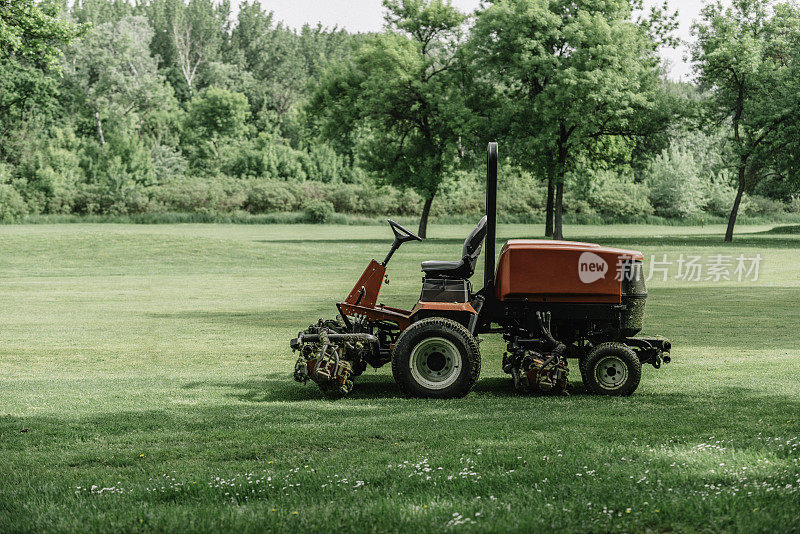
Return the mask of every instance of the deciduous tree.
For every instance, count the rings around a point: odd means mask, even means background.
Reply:
[[[726,242],[732,241],[735,224],[743,194],[754,187],[765,175],[785,163],[775,158],[792,157],[793,136],[791,130],[800,115],[800,92],[798,85],[798,48],[800,28],[797,6],[787,3],[775,5],[771,0],[733,0],[730,4],[717,1],[704,6],[701,19],[693,28],[696,40],[691,52],[697,66],[700,84],[709,91],[709,121],[730,122],[732,153],[730,164],[736,173],[737,193],[730,212],[725,237]]]
[[[562,239],[562,215],[565,180],[568,173],[596,161],[608,163],[630,151],[631,143],[625,143],[659,124],[641,118],[655,109],[655,97],[659,89],[656,51],[659,41],[671,27],[670,18],[659,11],[645,23],[633,20],[632,3],[627,0],[578,1],[570,0],[498,0],[478,14],[471,45],[476,65],[484,77],[493,81],[504,107],[495,113],[513,141],[512,150],[521,164],[548,179],[548,211],[553,213],[553,238]],[[620,142],[609,143],[605,138],[619,136]]]
[[[385,0],[387,32],[365,40],[350,66],[333,72],[318,90],[312,106],[316,114],[322,117],[322,132],[329,137],[338,138],[346,137],[357,143],[357,153],[363,165],[387,182],[416,189],[425,199],[418,232],[425,238],[431,205],[442,181],[456,165],[459,151],[459,132],[466,120],[465,99],[459,79],[456,50],[461,38],[466,17],[451,5],[450,0]]]
[[[116,23],[107,23],[94,28],[67,51],[65,76],[85,101],[94,120],[97,138],[101,146],[106,143],[104,124],[108,119],[117,127],[130,124],[138,131],[147,115],[159,107],[166,106],[172,94],[163,77],[158,72],[155,60],[149,53],[149,45],[154,32],[143,16],[127,16]]]

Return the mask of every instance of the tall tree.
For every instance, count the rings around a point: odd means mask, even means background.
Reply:
[[[259,1],[255,0],[251,3],[241,3],[236,27],[232,30],[227,59],[252,75],[255,81],[248,94],[255,116],[267,114],[282,120],[288,112],[304,101],[308,91],[308,84],[317,82],[330,61],[346,61],[351,51],[349,34],[341,30],[324,28],[320,25],[312,27],[305,24],[298,33],[281,23],[275,22],[273,13],[265,11]]]
[[[111,121],[115,126],[130,125],[138,132],[147,115],[167,102],[172,96],[163,76],[158,73],[155,60],[149,53],[149,45],[154,32],[143,16],[126,16],[116,23],[106,23],[95,28],[68,50],[65,73],[68,82],[76,88],[87,104],[89,113],[93,118],[98,141],[102,147],[106,142],[105,121]]]
[[[772,167],[769,162],[782,151],[775,150],[791,141],[792,135],[785,134],[800,114],[800,93],[797,82],[799,20],[797,6],[785,2],[774,8],[771,0],[733,0],[730,4],[719,1],[706,5],[701,12],[701,20],[692,27],[697,40],[692,49],[692,56],[697,65],[700,84],[709,91],[709,121],[731,123],[732,166],[736,171],[737,193],[731,209],[724,241],[731,242],[743,194],[754,187]]]
[[[233,29],[231,37],[231,47],[238,56],[238,60],[241,66],[252,74],[259,84],[263,104],[282,116],[290,109],[304,89],[308,79],[303,58],[298,49],[298,36],[292,30],[281,23],[275,24],[273,13],[265,11],[257,0],[250,4],[243,4],[240,9],[237,27]]]
[[[59,16],[58,4],[51,2],[38,2],[34,0],[0,0],[0,58],[17,57],[33,63],[38,67],[44,68],[57,64],[61,56],[60,45],[71,40],[80,33],[81,28],[70,23]]]
[[[418,234],[425,238],[432,203],[444,178],[456,166],[459,150],[459,130],[466,119],[465,98],[461,91],[456,52],[466,17],[451,5],[450,0],[385,0],[387,32],[365,40],[351,65],[333,72],[318,89],[312,104],[315,116],[322,117],[322,132],[329,137],[353,139],[358,143],[356,151],[363,165],[389,183],[413,188],[425,198]]]
[[[28,132],[29,120],[36,114],[57,109],[57,78],[51,74],[61,67],[61,46],[78,36],[84,30],[83,26],[70,23],[61,17],[59,5],[54,2],[36,2],[32,0],[0,0],[0,159],[15,158],[11,155],[18,152],[7,139],[11,132]]]
[[[513,141],[511,150],[520,163],[548,180],[548,234],[550,230],[550,212],[553,212],[552,237],[563,238],[562,217],[565,180],[569,172],[593,162],[608,162],[630,150],[631,143],[604,141],[609,135],[631,140],[654,126],[654,122],[641,120],[643,115],[654,111],[658,85],[657,34],[663,36],[672,26],[671,19],[659,11],[645,23],[634,21],[632,15],[633,4],[627,0],[499,0],[478,14],[471,45],[478,70],[495,84],[504,105],[497,115]]]
[[[176,53],[177,64],[189,89],[190,94],[195,91],[197,74],[201,66],[211,61],[219,51],[228,23],[230,4],[225,2],[217,4],[212,0],[189,0],[185,8],[177,11],[172,21],[172,35]]]

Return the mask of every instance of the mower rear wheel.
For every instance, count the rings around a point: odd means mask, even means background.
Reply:
[[[395,380],[404,394],[414,397],[445,398],[463,397],[468,393],[479,376],[481,363],[477,341],[460,323],[444,318],[427,318],[414,323],[402,333],[395,346],[392,358],[392,369]]]
[[[641,364],[635,352],[625,344],[612,342],[597,345],[580,363],[581,374],[585,385],[592,393],[603,395],[618,396],[627,396],[632,394],[638,387],[641,377]]]

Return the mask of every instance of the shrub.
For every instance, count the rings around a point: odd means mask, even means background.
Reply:
[[[722,171],[711,179],[707,185],[707,192],[706,203],[703,210],[710,214],[722,217],[728,216],[732,207],[736,194],[736,190],[731,184],[730,174],[726,171]]]
[[[327,145],[321,144],[315,144],[308,148],[308,156],[302,159],[303,166],[306,175],[317,181],[328,183],[344,181],[345,175],[345,167],[343,158]]]
[[[333,205],[327,201],[319,199],[311,199],[305,205],[304,210],[306,218],[308,222],[317,223],[322,223],[329,222],[333,217],[335,213]]]
[[[748,203],[744,210],[747,215],[756,215],[769,217],[772,216],[779,216],[785,214],[786,210],[785,211],[786,206],[783,202],[758,195],[748,195]]]
[[[248,103],[246,97],[242,94],[214,86],[210,86],[199,94],[193,97],[189,104],[186,119],[186,129],[195,131],[202,136],[237,136],[243,133],[245,121],[248,113]]]
[[[371,196],[364,185],[358,184],[332,184],[325,188],[324,193],[325,199],[329,201],[333,206],[336,212],[341,213],[382,213],[381,209],[373,212],[374,204],[368,207],[367,197],[372,196],[380,196],[373,193]]]
[[[27,206],[24,200],[17,190],[9,184],[4,183],[0,183],[0,222],[7,223],[14,222],[25,215],[28,211]]]
[[[301,203],[299,199],[302,198],[302,193],[297,185],[283,182],[266,181],[262,180],[258,181],[254,180],[246,183],[247,193],[247,198],[243,208],[252,213],[286,212],[298,209]]]
[[[186,160],[177,148],[161,144],[157,142],[151,147],[150,153],[153,164],[154,174],[158,182],[162,183],[182,177],[185,173],[187,165]]]
[[[245,190],[246,182],[223,177],[214,177],[210,178],[187,178],[176,180],[154,189],[153,199],[163,205],[168,211],[189,212],[231,212],[242,208],[248,198]]]
[[[594,171],[587,200],[590,206],[599,213],[620,220],[630,220],[652,214],[654,210],[648,199],[649,193],[647,185],[642,183],[635,183],[632,176],[619,174],[611,170]]]
[[[668,149],[664,149],[660,155],[656,156],[648,166],[645,181],[650,190],[649,199],[657,215],[668,217],[687,217],[699,214],[706,203],[706,188],[700,176],[698,167],[691,153],[672,144]]]

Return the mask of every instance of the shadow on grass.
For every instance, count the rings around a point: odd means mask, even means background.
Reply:
[[[582,388],[573,388],[572,396],[535,396],[514,394],[510,381],[495,377],[479,381],[473,393],[460,400],[403,399],[389,377],[372,377],[359,383],[351,396],[336,402],[327,400],[314,385],[304,388],[281,376],[282,385],[276,385],[277,378],[220,383],[200,382],[184,386],[198,389],[219,387],[232,390],[226,396],[241,402],[221,403],[210,395],[205,404],[193,405],[178,404],[162,409],[142,409],[78,416],[0,416],[0,449],[18,450],[22,447],[67,447],[72,451],[58,460],[66,465],[135,466],[140,450],[131,450],[130,443],[145,443],[136,447],[163,448],[173,454],[173,442],[193,457],[202,443],[215,444],[202,454],[228,459],[263,458],[272,448],[321,450],[333,443],[348,442],[353,449],[372,447],[363,438],[367,431],[393,441],[406,439],[423,443],[462,443],[465,437],[516,436],[529,440],[531,430],[562,436],[570,432],[623,443],[647,437],[655,442],[675,436],[725,434],[755,437],[760,432],[785,432],[788,415],[800,412],[800,399],[790,395],[768,393],[763,390],[741,386],[692,391],[640,392],[630,397],[616,398],[587,395]],[[113,451],[100,459],[94,450]],[[221,442],[237,446],[220,447]]]
[[[775,237],[752,234],[735,235],[732,243],[723,243],[723,236],[713,235],[698,235],[651,237],[615,237],[607,238],[599,237],[587,238],[588,241],[604,245],[631,248],[669,246],[684,247],[688,246],[697,247],[710,247],[717,248],[723,251],[732,247],[750,247],[768,249],[800,248],[800,239],[785,237]]]
[[[756,234],[776,234],[791,235],[800,234],[800,225],[780,225],[782,226],[777,226],[771,229],[760,232],[756,232]]]
[[[631,247],[683,246],[714,247],[726,248],[740,246],[768,248],[800,248],[800,239],[787,235],[800,233],[795,227],[781,227],[785,230],[777,231],[780,227],[769,231],[741,234],[736,234],[732,243],[723,243],[723,235],[719,234],[680,235],[621,237],[584,236],[578,235],[565,237],[569,240],[590,242],[608,246]],[[366,245],[389,245],[391,240],[370,238],[364,239],[321,239],[309,238],[307,239],[275,240],[253,240],[259,243],[288,245],[297,244],[332,243]],[[437,245],[454,245],[454,254],[458,254],[457,246],[463,245],[463,238],[445,238],[429,237],[424,240],[424,244]],[[507,239],[498,239],[495,243],[499,251]],[[520,239],[544,239],[539,236],[519,236]]]
[[[384,400],[405,399],[391,376],[366,374],[355,378],[353,391],[345,397],[327,396],[312,380],[304,384],[294,381],[289,372],[285,374],[273,373],[262,379],[254,379],[238,381],[212,382],[193,382],[183,385],[182,389],[221,389],[230,390],[223,395],[238,401],[250,403],[280,403],[313,400],[322,400],[331,402],[386,399]],[[477,380],[472,392],[484,398],[496,398],[553,397],[550,395],[522,395],[515,391],[510,377],[489,377]],[[585,396],[590,394],[581,382],[570,382],[569,395]]]
[[[182,389],[222,388],[230,391],[223,395],[243,402],[266,403],[304,401],[309,400],[326,400],[334,402],[347,399],[396,399],[402,396],[392,378],[384,375],[363,375],[355,378],[355,385],[353,391],[344,398],[328,397],[314,382],[310,381],[305,384],[295,382],[290,371],[286,373],[272,373],[263,379],[255,379],[239,381],[211,382],[192,382],[184,385]]]

